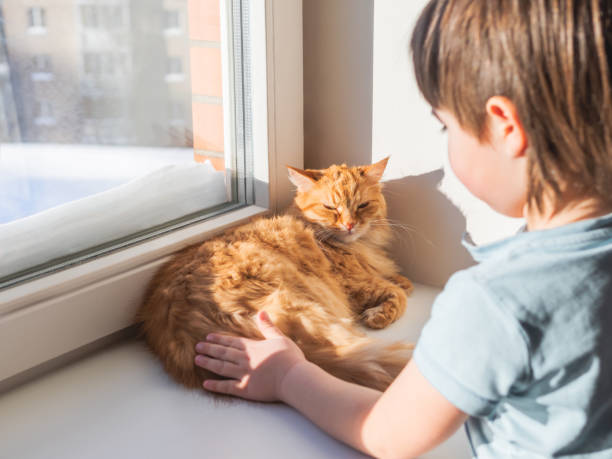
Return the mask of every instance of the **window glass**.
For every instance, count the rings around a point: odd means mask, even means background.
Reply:
[[[28,9],[27,14],[28,12],[28,23],[29,27],[34,28],[41,28],[45,27],[45,9],[40,7],[33,7]]]
[[[56,0],[52,1],[0,0],[0,288],[37,276],[176,227],[249,202],[250,193],[245,190],[249,173],[245,157],[247,128],[244,102],[249,86],[244,77],[248,59],[242,46],[248,19],[239,1],[199,0],[161,0],[153,3],[136,0]],[[182,17],[190,27],[182,33],[166,33],[180,28]]]
[[[47,73],[51,72],[51,61],[49,56],[44,54],[34,55],[32,58],[32,68],[34,72]]]
[[[176,29],[180,29],[179,16],[179,10],[166,10],[164,15],[165,29],[169,30]]]
[[[171,75],[174,74],[182,74],[182,61],[181,57],[180,57],[173,56],[168,58],[167,62],[168,64],[167,73]]]

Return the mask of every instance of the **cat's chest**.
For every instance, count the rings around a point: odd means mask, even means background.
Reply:
[[[342,249],[336,249],[327,251],[326,255],[330,262],[332,272],[343,281],[346,281],[356,277],[361,277],[365,275],[375,275],[375,270],[368,262],[369,254],[367,250],[362,248],[359,251]]]

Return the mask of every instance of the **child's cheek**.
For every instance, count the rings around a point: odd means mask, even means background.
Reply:
[[[474,186],[472,174],[470,173],[471,169],[470,165],[469,154],[464,148],[465,146],[460,143],[449,138],[449,163],[454,174],[464,186],[474,194]]]

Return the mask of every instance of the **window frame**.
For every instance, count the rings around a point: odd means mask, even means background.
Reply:
[[[169,35],[178,35],[182,33],[183,29],[183,21],[181,17],[180,11],[176,9],[165,8],[163,14],[164,30],[164,34]]]
[[[42,34],[46,33],[47,29],[47,24],[46,11],[44,7],[40,6],[32,6],[27,9],[27,29],[28,33],[33,34]]]
[[[51,126],[56,124],[56,120],[54,115],[54,111],[52,103],[47,100],[38,100],[34,106],[35,110],[34,117],[34,123],[39,126]]]
[[[287,178],[286,166],[303,167],[303,85],[302,40],[302,0],[249,0],[252,67],[251,66],[254,181],[254,204],[212,218],[70,268],[5,289],[0,292],[0,382],[4,385],[66,354],[117,333],[133,324],[133,318],[149,281],[157,269],[178,250],[211,237],[232,226],[246,222],[252,218],[287,207],[292,198],[293,190]],[[228,18],[224,11],[231,6],[230,0],[221,0],[222,18]],[[231,110],[225,110],[225,130],[230,130]],[[222,30],[230,25],[224,22]]]

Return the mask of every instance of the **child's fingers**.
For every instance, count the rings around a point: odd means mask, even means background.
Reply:
[[[280,330],[274,325],[271,319],[265,310],[261,310],[256,317],[256,323],[260,331],[261,331],[265,338],[275,338],[284,336]]]
[[[246,341],[250,341],[248,339],[234,336],[226,335],[212,333],[207,335],[206,341],[215,343],[235,348],[240,350],[244,350],[245,348]]]
[[[246,358],[243,352],[232,347],[210,343],[201,342],[196,344],[195,350],[202,354],[222,360],[238,364],[244,362]]]
[[[202,386],[207,390],[219,393],[237,396],[240,397],[243,391],[242,384],[239,380],[206,380]]]
[[[245,369],[233,363],[208,357],[201,355],[197,355],[194,360],[195,365],[210,371],[221,376],[232,378],[242,378],[245,373]]]

